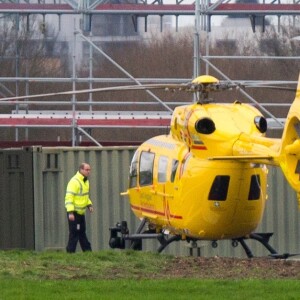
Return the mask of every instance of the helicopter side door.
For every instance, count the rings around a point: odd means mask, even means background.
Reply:
[[[154,162],[155,154],[152,152],[140,150],[137,150],[132,160],[130,168],[129,183],[129,194],[130,204],[132,209],[136,216],[140,218],[144,217],[155,218],[155,211],[153,189],[153,176]]]
[[[170,176],[170,159],[168,156],[162,155],[157,155],[157,167],[155,177],[156,181],[155,185],[156,201],[157,212],[161,215],[160,216],[161,219],[159,223],[162,224],[169,223],[169,202],[172,197],[172,193],[169,193],[169,188],[167,192],[167,189],[168,183]]]
[[[153,173],[154,171],[155,153],[148,151],[141,151],[139,163],[138,176],[139,195],[140,203],[140,207],[143,217],[147,217],[151,219],[156,219],[157,217],[155,194],[153,193],[154,175]]]

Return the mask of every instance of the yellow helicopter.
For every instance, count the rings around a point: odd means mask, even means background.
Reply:
[[[186,84],[166,84],[140,85],[103,88],[4,98],[0,101],[36,98],[60,95],[68,95],[112,91],[161,89],[186,91],[195,93],[199,99],[192,104],[176,107],[172,116],[169,134],[151,138],[138,147],[132,160],[129,173],[129,188],[121,195],[129,197],[131,210],[142,221],[134,234],[129,233],[126,221],[118,222],[115,227],[111,227],[109,244],[111,248],[130,248],[141,251],[143,239],[157,239],[159,243],[158,252],[163,251],[171,242],[182,240],[189,242],[204,240],[212,241],[213,247],[217,246],[217,240],[232,240],[233,245],[241,244],[248,257],[254,256],[251,250],[246,243],[246,239],[254,239],[261,243],[274,258],[286,257],[291,254],[279,255],[269,242],[272,233],[255,233],[255,230],[261,221],[267,199],[267,165],[280,167],[291,187],[296,191],[300,208],[300,75],[295,99],[290,108],[281,139],[266,137],[267,121],[259,110],[250,105],[236,101],[231,104],[216,103],[208,98],[211,92],[228,90],[238,85],[234,83],[223,82],[210,75],[203,75]]]
[[[150,138],[137,149],[131,163],[129,177],[129,189],[121,195],[128,196],[133,213],[141,220],[141,224],[134,235],[129,233],[126,221],[122,221],[110,229],[110,247],[115,248],[123,248],[127,247],[139,250],[142,248],[142,239],[156,238],[160,244],[157,252],[160,252],[173,241],[184,240],[191,242],[202,240],[212,241],[213,248],[217,246],[217,240],[231,239],[235,246],[240,242],[248,257],[253,257],[253,253],[246,243],[245,239],[253,239],[262,243],[274,258],[282,257],[269,244],[270,233],[258,234],[254,232],[261,221],[267,198],[267,165],[280,167],[288,181],[297,194],[300,207],[300,77],[295,98],[287,117],[282,139],[266,138],[265,134],[267,130],[267,121],[257,109],[248,104],[243,104],[237,101],[231,104],[215,103],[208,98],[209,92],[232,88],[226,83],[222,83],[214,77],[207,75],[198,77],[189,84],[179,88],[199,93],[199,99],[196,103],[177,107],[173,112],[169,134]]]

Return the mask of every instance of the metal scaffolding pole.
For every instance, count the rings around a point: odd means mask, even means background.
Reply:
[[[132,81],[138,85],[143,85],[137,79],[128,72],[121,66],[114,61],[109,55],[104,52],[101,48],[97,46],[80,32],[78,30],[77,32],[83,40],[87,41],[90,45],[100,53],[115,66],[123,73],[131,79],[132,79]],[[165,108],[169,111],[173,111],[173,109],[171,108],[158,97],[152,92],[150,90],[146,90],[146,92],[150,95],[157,101]]]
[[[286,16],[291,16],[295,17],[300,15],[300,4],[294,0],[292,4],[281,4],[279,0],[268,4],[264,3],[251,5],[247,4],[225,2],[224,0],[217,0],[214,4],[207,0],[197,0],[192,4],[186,4],[181,1],[175,1],[176,4],[165,4],[161,1],[147,2],[131,4],[125,3],[114,4],[101,0],[92,1],[70,0],[60,1],[52,0],[35,3],[19,0],[21,1],[0,1],[0,14],[4,16],[15,13],[16,30],[18,30],[20,18],[25,17],[28,31],[30,27],[29,16],[36,14],[41,14],[44,22],[47,14],[58,15],[60,29],[61,16],[66,15],[74,16],[74,34],[72,60],[72,74],[70,78],[37,78],[27,76],[23,77],[19,68],[20,62],[19,45],[16,37],[15,64],[15,78],[5,77],[1,78],[1,94],[11,94],[11,91],[2,83],[7,82],[15,82],[15,94],[19,96],[19,90],[22,82],[25,82],[26,95],[29,93],[29,83],[34,82],[71,82],[73,91],[77,89],[76,82],[88,82],[90,90],[95,82],[108,83],[134,83],[138,85],[151,82],[176,83],[189,81],[191,78],[136,78],[115,62],[112,58],[93,42],[94,37],[91,32],[92,15],[116,15],[120,16],[131,15],[136,19],[140,16],[159,15],[161,21],[165,15],[176,16],[176,32],[178,28],[178,17],[185,15],[195,17],[194,32],[193,77],[198,77],[202,72],[208,74],[211,68],[225,78],[231,80],[212,63],[212,59],[277,59],[286,60],[295,59],[299,61],[299,57],[279,57],[257,56],[248,57],[234,56],[210,56],[209,52],[211,21],[211,16],[236,16],[240,14],[255,16],[276,16],[278,20],[278,27],[280,27],[281,17]],[[27,105],[31,104],[58,105],[70,104],[73,121],[62,128],[72,128],[72,146],[78,145],[78,132],[82,133],[99,146],[101,145],[85,130],[89,127],[80,126],[77,117],[79,105],[87,107],[90,113],[95,113],[95,108],[105,104],[116,105],[127,105],[131,102],[124,103],[115,101],[107,101],[95,102],[91,93],[89,93],[88,101],[78,101],[74,93],[69,101],[18,101],[2,103],[0,98],[0,105],[14,105],[16,114],[20,113],[21,104]],[[93,50],[98,51],[124,74],[128,78],[93,78]],[[78,33],[83,40],[89,44],[89,78],[77,78],[76,66],[79,55],[76,51],[78,40]],[[170,114],[173,110],[172,106],[183,103],[166,103],[151,92],[147,91],[155,100],[155,102],[146,102],[140,101],[140,105],[161,105]],[[240,90],[249,100],[259,106],[264,112],[275,120],[276,125],[282,125],[282,121],[271,114],[264,107],[269,105],[260,103]],[[76,29],[75,18],[78,14],[82,18],[83,28],[90,30],[89,36],[85,36]],[[15,127],[15,140],[19,141],[19,133],[18,128],[27,128],[22,125]],[[205,57],[201,52],[201,42],[205,48]],[[200,69],[201,60],[205,65],[205,70]],[[38,128],[38,124],[26,127]],[[51,128],[45,124],[43,128]],[[94,125],[94,129],[102,126]],[[23,110],[20,114],[26,115]]]

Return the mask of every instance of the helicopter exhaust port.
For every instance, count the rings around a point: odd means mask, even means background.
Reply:
[[[254,118],[254,122],[257,128],[261,133],[265,133],[267,130],[267,121],[264,117],[260,116],[258,116]]]
[[[216,128],[215,125],[215,123],[209,118],[204,118],[197,120],[195,123],[195,129],[198,133],[205,134],[210,134],[214,132]]]

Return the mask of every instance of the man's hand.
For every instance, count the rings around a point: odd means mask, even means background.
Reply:
[[[73,213],[69,213],[68,216],[68,217],[70,221],[74,221],[75,219],[75,217]]]
[[[93,206],[89,206],[88,209],[90,213],[93,213],[94,210]]]

